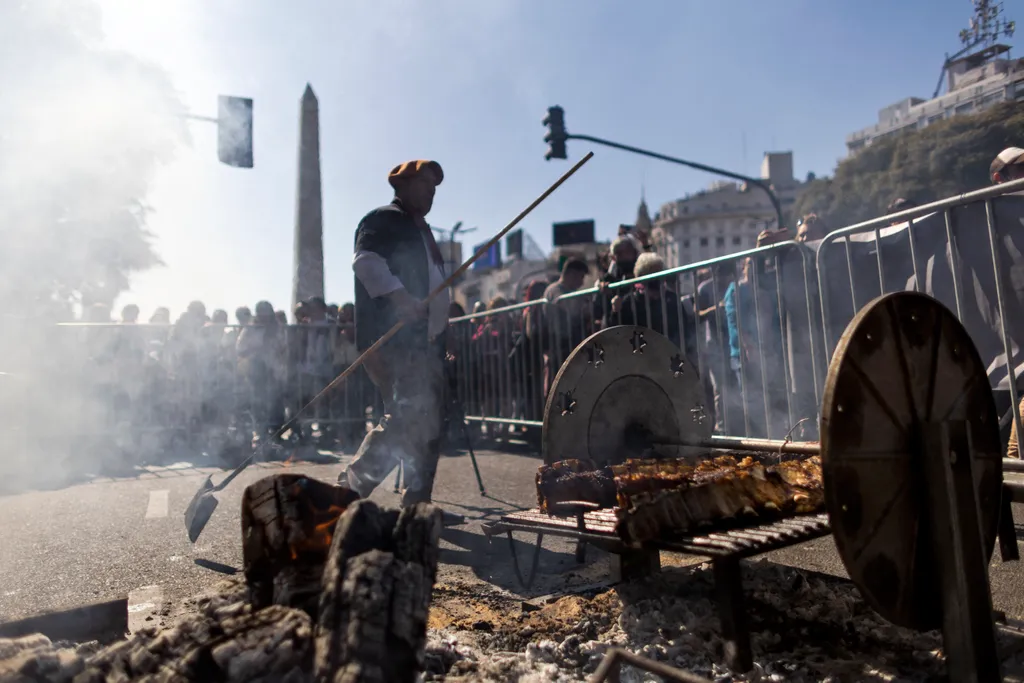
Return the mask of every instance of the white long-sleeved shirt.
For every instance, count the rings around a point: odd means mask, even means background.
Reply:
[[[357,251],[353,258],[353,271],[371,297],[376,298],[387,295],[403,287],[402,283],[391,271],[383,257],[373,251]],[[445,289],[430,301],[428,315],[428,335],[432,339],[443,333],[448,326],[449,293]],[[427,251],[430,268],[428,268],[429,280],[428,285],[431,292],[443,283],[445,277],[443,269],[429,257],[430,251],[426,236],[423,236],[424,245]]]

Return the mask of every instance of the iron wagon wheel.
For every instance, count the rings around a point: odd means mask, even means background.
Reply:
[[[941,601],[935,568],[927,550],[925,477],[918,464],[922,458],[949,457],[941,452],[924,452],[922,426],[945,422],[967,423],[972,472],[979,508],[984,551],[990,560],[996,539],[1002,476],[1002,456],[996,409],[985,367],[968,333],[952,312],[933,298],[913,292],[900,292],[876,298],[855,316],[839,341],[827,378],[821,414],[821,444],[826,504],[837,548],[849,574],[867,602],[882,616],[898,625],[924,630],[941,627]]]
[[[586,339],[570,354],[557,373],[546,401],[542,437],[542,450],[546,464],[569,459],[591,460],[598,467],[621,463],[627,459],[649,455],[677,458],[686,455],[693,449],[663,445],[651,448],[651,438],[705,440],[710,438],[713,426],[704,406],[706,399],[696,365],[668,338],[648,328],[629,326],[616,326],[599,331]]]

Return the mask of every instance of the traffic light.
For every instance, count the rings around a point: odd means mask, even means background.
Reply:
[[[549,148],[545,156],[545,160],[558,159],[567,159],[566,150],[566,144],[567,134],[564,122],[564,110],[559,106],[548,107],[547,114],[541,123],[549,129],[543,140],[549,144]]]
[[[220,95],[218,103],[218,157],[221,162],[227,165],[240,168],[253,168],[253,99]]]

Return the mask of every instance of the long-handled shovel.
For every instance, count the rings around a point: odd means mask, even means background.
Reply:
[[[206,479],[189,504],[185,512],[185,521],[190,541],[194,543],[202,532],[218,505],[218,501],[213,494],[222,490],[247,467],[251,464],[263,448],[297,424],[299,417],[326,395],[342,383],[373,354],[399,332],[405,323],[399,321],[308,403],[293,415],[276,433],[236,467],[221,483],[214,485],[210,476]],[[593,157],[593,152],[589,152],[474,254],[426,297],[428,302],[451,286],[468,268],[520,222],[525,217]]]

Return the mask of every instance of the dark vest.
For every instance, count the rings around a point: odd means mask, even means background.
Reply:
[[[420,229],[410,215],[406,213],[397,201],[371,211],[360,221],[355,234],[355,252],[368,251],[378,254],[385,259],[391,271],[401,282],[412,297],[422,300],[429,294],[429,263],[427,250]],[[397,317],[388,298],[372,298],[358,278],[355,278],[355,308],[356,342],[358,350],[363,352],[397,323]],[[389,349],[401,347],[416,350],[428,348],[428,327],[426,319],[404,327],[386,344]]]

